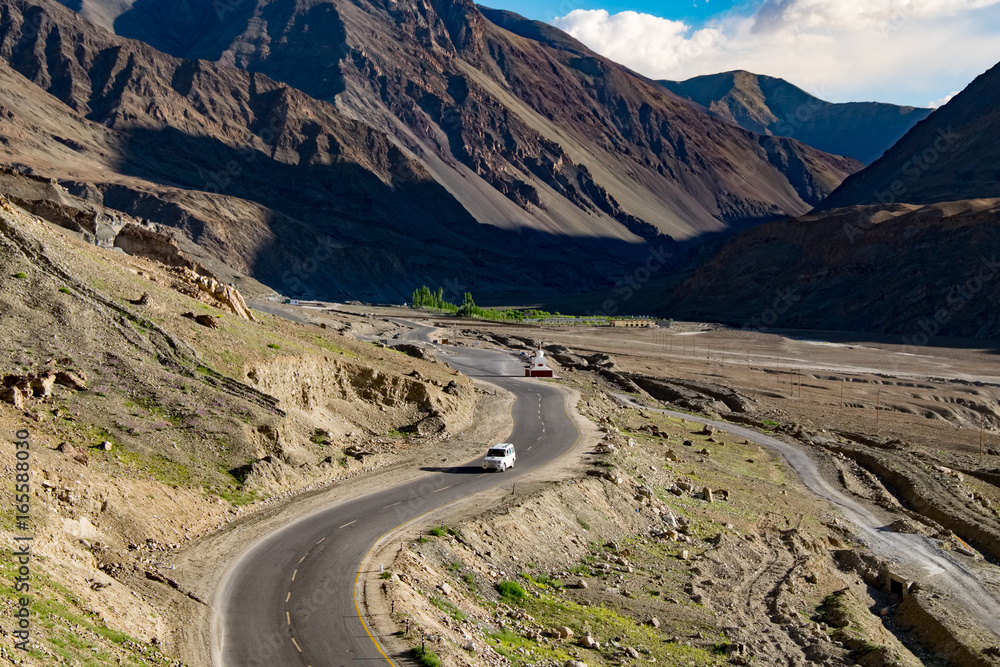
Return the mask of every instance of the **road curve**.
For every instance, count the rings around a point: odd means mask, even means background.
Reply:
[[[983,587],[978,577],[956,558],[941,549],[932,539],[919,535],[893,532],[886,530],[883,522],[863,505],[830,484],[821,473],[817,464],[804,450],[788,443],[741,426],[684,413],[648,407],[635,402],[627,395],[615,394],[616,398],[631,406],[706,425],[777,451],[794,471],[809,490],[834,505],[857,529],[863,542],[879,556],[890,559],[904,566],[921,569],[924,574],[920,582],[931,584],[947,591],[989,630],[1000,637],[1000,602]]]
[[[513,480],[519,474],[543,465],[574,448],[580,434],[567,411],[565,394],[548,383],[523,379],[523,366],[508,353],[459,347],[438,349],[443,361],[468,375],[477,376],[515,394],[512,414],[514,425],[508,440],[517,446],[517,466],[503,473],[483,473],[480,459],[445,469],[427,468],[429,474],[413,482],[372,492],[308,515],[254,543],[227,571],[217,593],[212,627],[213,663],[216,667],[291,666],[339,667],[393,663],[371,636],[356,606],[354,593],[362,562],[373,545],[383,536],[406,523],[446,505]],[[424,335],[431,328],[418,325],[417,336]]]

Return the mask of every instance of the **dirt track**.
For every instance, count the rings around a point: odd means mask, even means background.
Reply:
[[[853,498],[837,489],[825,478],[816,462],[802,449],[783,441],[740,426],[672,411],[653,408],[639,404],[624,395],[618,395],[619,399],[629,405],[708,425],[775,450],[785,459],[807,488],[836,506],[839,512],[852,523],[861,535],[865,545],[880,556],[895,561],[908,570],[921,572],[918,581],[932,584],[945,590],[1000,639],[1000,603],[995,596],[984,588],[975,573],[959,560],[942,550],[939,542],[918,534],[899,533],[886,529],[886,518],[878,516]]]

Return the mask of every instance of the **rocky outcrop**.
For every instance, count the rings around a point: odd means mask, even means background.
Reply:
[[[169,233],[136,224],[126,224],[116,236],[113,245],[130,255],[142,257],[156,261],[169,267],[176,267],[190,269],[195,269],[198,265],[182,253],[176,242]]]
[[[218,306],[245,320],[255,322],[256,318],[237,289],[231,285],[227,285],[213,277],[198,273],[203,269],[199,266],[197,271],[186,267],[177,267],[173,272],[186,283],[195,287],[202,293],[210,297],[214,305]],[[195,316],[191,314],[191,318],[207,326],[215,326],[197,319],[204,316]]]
[[[86,377],[82,372],[66,370],[54,370],[50,368],[38,373],[23,375],[9,375],[3,376],[0,386],[0,399],[19,409],[24,409],[27,400],[32,398],[45,399],[52,396],[54,385],[59,384],[74,390],[83,390],[87,388]]]
[[[256,388],[278,398],[285,409],[308,413],[321,423],[332,422],[331,433],[339,436],[352,429],[350,423],[384,424],[381,433],[407,426],[423,436],[441,432],[471,396],[471,389],[464,383],[456,383],[450,392],[433,382],[404,375],[384,372],[372,367],[332,356],[286,356],[247,370],[247,378]]]

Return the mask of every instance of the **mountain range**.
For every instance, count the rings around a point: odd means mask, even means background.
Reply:
[[[967,257],[991,248],[992,201],[962,201],[996,196],[997,70],[988,72],[937,111],[877,104],[829,104],[775,78],[734,72],[677,83],[653,81],[599,56],[552,26],[462,0],[189,0],[172,3],[132,0],[1,0],[0,10],[0,158],[11,170],[53,180],[80,209],[120,213],[164,226],[206,266],[228,267],[286,295],[401,302],[420,284],[443,285],[452,299],[467,289],[493,302],[594,305],[653,251],[673,258],[629,309],[747,324],[768,311],[775,294],[802,289],[795,305],[760,325],[813,326],[904,332],[912,330],[917,302],[947,298],[947,287],[971,279],[974,264],[956,260],[939,269],[940,257]],[[963,308],[937,329],[943,334],[986,335],[991,326],[974,307]],[[685,242],[714,237],[673,276]]]
[[[681,272],[683,277],[655,307],[674,311],[678,316],[714,320],[755,329],[773,327],[859,331],[900,334],[914,345],[924,345],[941,336],[1000,338],[997,305],[1000,299],[1000,134],[1000,64],[981,75],[945,105],[915,126],[877,161],[849,179],[811,214],[755,227],[730,239],[714,252],[705,252]]]
[[[873,102],[832,103],[820,99],[782,79],[739,70],[696,77],[683,81],[660,81],[670,90],[703,106],[715,115],[756,133],[796,138],[809,145],[832,154],[850,156],[868,165],[877,159],[914,125],[928,116],[932,109]]]
[[[795,140],[756,134],[714,117],[654,83],[597,55],[552,27],[460,0],[330,2],[104,1],[3,0],[0,27],[0,67],[9,92],[0,160],[61,181],[71,192],[105,206],[175,228],[227,263],[284,293],[375,300],[399,300],[422,282],[474,288],[478,295],[519,299],[606,289],[652,247],[674,248],[674,242],[809,211],[862,164],[830,155]]]

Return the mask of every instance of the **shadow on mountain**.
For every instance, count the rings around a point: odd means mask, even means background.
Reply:
[[[610,239],[576,238],[528,229],[506,230],[479,223],[441,186],[422,173],[397,173],[388,184],[359,164],[335,158],[322,162],[309,142],[323,140],[318,132],[299,147],[299,164],[277,161],[260,150],[236,149],[215,138],[196,136],[168,128],[129,130],[123,143],[120,172],[186,191],[184,205],[123,186],[106,186],[105,204],[131,214],[179,228],[204,247],[227,247],[231,253],[244,236],[255,235],[238,204],[257,210],[267,228],[266,238],[240,250],[255,278],[290,296],[404,301],[419,284],[444,286],[454,300],[466,290],[493,300],[509,298],[511,303],[532,303],[547,296],[586,294],[605,291],[646,259],[651,246]],[[662,237],[662,245],[674,252],[677,246],[669,237]],[[191,211],[211,211],[200,218]]]
[[[256,3],[239,0],[192,0],[180,3],[168,3],[161,0],[137,0],[130,9],[116,19],[114,25],[116,34],[146,42],[161,51],[180,57],[216,62],[230,56],[239,69],[261,73],[310,94],[313,98],[333,102],[337,94],[345,90],[345,82],[338,63],[349,53],[345,24],[333,3],[318,3],[301,12],[294,2],[269,3],[255,16]],[[307,31],[323,37],[309,43],[297,42],[288,45],[281,58],[270,58],[271,44],[282,40],[282,32],[291,30],[296,26],[304,26]],[[246,35],[248,24],[258,26],[265,34]],[[233,49],[235,43],[242,48]]]

